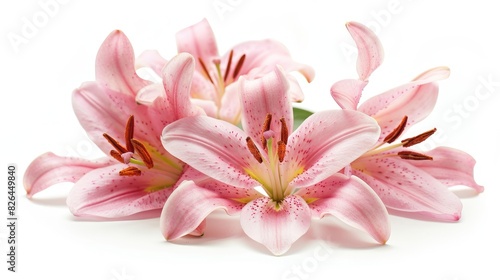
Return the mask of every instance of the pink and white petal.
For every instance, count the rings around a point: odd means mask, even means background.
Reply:
[[[194,56],[196,63],[196,69],[201,72],[202,68],[199,62],[200,58],[206,64],[211,63],[213,59],[219,56],[218,49],[214,33],[209,23],[205,18],[202,21],[181,30],[176,35],[177,49],[179,53],[186,52]]]
[[[137,94],[135,99],[137,103],[141,104],[142,105],[150,105],[154,103],[154,102],[157,98],[161,98],[165,96],[165,92],[164,87],[160,84],[155,83],[147,86],[141,89]]]
[[[359,177],[367,183],[377,194],[382,200],[388,209],[403,212],[410,213],[421,218],[432,219],[446,221],[456,221],[460,219],[461,215],[462,205],[458,197],[454,194],[444,185],[426,172],[402,159],[392,158],[368,158],[359,158],[353,165],[353,174]]]
[[[150,68],[159,76],[161,76],[162,72],[162,70],[168,61],[167,59],[163,58],[157,50],[146,50],[137,57],[135,63],[137,69],[144,67],[146,67]]]
[[[138,76],[135,71],[135,61],[134,52],[131,43],[123,32],[119,30],[115,30],[109,34],[101,46],[97,54],[96,61],[96,68],[95,72],[97,82],[115,91],[120,92],[125,95],[135,96],[138,91],[149,83]]]
[[[360,80],[367,81],[372,72],[380,66],[382,62],[384,57],[384,53],[382,45],[375,33],[366,26],[356,22],[348,22],[346,26],[348,30],[356,44],[358,51],[357,66],[357,70]]]
[[[165,202],[173,190],[178,178],[170,178],[162,174],[147,170],[143,171],[142,175],[136,176],[120,176],[119,171],[127,167],[127,165],[121,164],[114,165],[94,170],[84,175],[74,186],[70,192],[67,199],[67,203],[70,210],[75,216],[86,217],[115,218],[121,218],[148,211],[162,209]]]
[[[241,96],[242,108],[242,127],[254,141],[257,145],[262,146],[261,140],[262,126],[265,121],[267,114],[272,114],[272,119],[270,129],[279,134],[281,130],[281,124],[280,119],[284,118],[287,125],[290,131],[293,123],[293,111],[288,92],[289,88],[289,84],[286,75],[281,67],[277,66],[273,71],[258,79],[252,80],[248,80],[244,77],[240,78],[239,82],[239,91],[238,95]]]
[[[221,119],[236,125],[240,123],[241,117],[242,105],[240,96],[238,90],[238,83],[232,83],[226,87],[224,95],[222,96],[220,110],[216,118]]]
[[[244,201],[251,200],[260,195],[254,189],[245,190],[222,184],[214,180],[209,179],[202,182],[184,181],[177,187],[163,207],[160,220],[160,228],[162,233],[166,240],[173,240],[195,232],[202,227],[206,217],[212,212],[217,209],[223,209],[230,215],[234,215],[240,212],[244,205]]]
[[[49,152],[41,155],[32,161],[25,171],[23,181],[24,187],[27,192],[28,197],[32,197],[35,194],[51,186],[59,183],[68,182],[73,183],[79,180],[83,176],[92,170],[108,166],[114,164],[114,162],[108,158],[103,158],[95,160],[90,160],[75,158],[58,156]]]
[[[90,138],[104,153],[108,154],[112,147],[102,135],[106,133],[123,144],[125,127],[130,115],[134,115],[136,123],[141,123],[140,129],[136,129],[134,133],[134,137],[140,140],[144,140],[153,146],[157,147],[161,147],[159,135],[165,124],[154,125],[159,121],[150,117],[149,107],[137,103],[134,96],[124,95],[104,87],[94,82],[87,82],[73,92],[72,98],[73,108],[76,115],[81,125],[85,130]]]
[[[417,86],[393,101],[389,106],[373,115],[371,116],[376,119],[381,128],[381,134],[379,140],[380,142],[397,127],[405,115],[408,117],[405,129],[406,129],[426,118],[433,110],[437,100],[439,89],[437,83],[429,83],[423,85]]]
[[[216,90],[213,84],[201,73],[197,71],[195,71],[193,75],[191,90],[191,97],[196,99],[200,99],[214,101],[218,98]]]
[[[243,188],[253,188],[259,184],[247,174],[248,169],[259,168],[260,164],[252,155],[248,149],[246,141],[247,134],[237,127],[227,122],[206,116],[195,116],[181,119],[165,127],[161,138],[164,148],[173,155],[199,171],[227,184]]]
[[[333,98],[338,105],[343,109],[356,110],[364,88],[368,82],[366,81],[351,79],[345,79],[347,80],[342,80],[335,83],[331,86],[330,92]]]
[[[306,202],[300,196],[290,195],[278,204],[267,197],[263,197],[256,199],[245,205],[241,212],[241,225],[245,233],[251,238],[267,247],[273,254],[278,255],[284,254],[296,240],[306,233],[310,226],[311,218],[311,212]]]
[[[322,181],[329,177],[343,168],[370,149],[375,143],[378,138],[380,130],[374,119],[360,112],[348,110],[330,110],[316,113],[307,118],[289,138],[286,149],[286,154],[283,163],[287,172],[286,178],[294,180],[289,185],[295,187],[304,187],[313,185]],[[304,172],[297,176],[297,170]]]
[[[426,172],[447,186],[465,185],[474,189],[479,193],[484,191],[484,187],[476,183],[474,176],[474,168],[476,161],[471,155],[459,150],[447,147],[439,147],[424,153],[427,155],[433,157],[433,160],[417,161],[410,161],[408,162]]]
[[[288,80],[289,86],[290,86],[288,91],[290,99],[291,102],[295,102],[299,103],[303,101],[305,96],[299,83],[293,74],[287,73],[286,76]]]
[[[162,72],[163,84],[166,94],[166,98],[164,102],[158,101],[167,106],[157,106],[157,108],[166,110],[162,113],[169,118],[169,122],[185,117],[190,116],[197,115],[201,113],[200,109],[192,104],[190,99],[191,89],[191,84],[193,77],[195,62],[193,56],[187,53],[180,53],[174,57],[167,63]]]
[[[354,176],[348,177],[341,174],[336,174],[310,187],[300,189],[296,194],[302,196],[306,201],[310,201],[309,206],[314,216],[321,218],[328,214],[332,215],[349,225],[367,232],[379,243],[385,244],[390,235],[390,225],[386,208],[375,192],[364,182],[360,179]]]
[[[292,59],[288,49],[282,43],[269,39],[264,40],[249,41],[241,43],[232,48],[233,54],[231,69],[231,76],[240,58],[245,54],[245,59],[243,64],[236,79],[241,75],[248,75],[250,79],[258,78],[274,70],[276,65],[281,65],[286,72],[298,71],[300,73],[310,82],[314,79],[315,73],[313,68],[308,65],[296,62]],[[221,58],[221,65],[225,68],[221,69],[224,71],[229,59],[229,51]]]
[[[448,67],[444,66],[439,66],[427,70],[423,72],[414,78],[413,81],[419,81],[417,80],[424,81],[436,81],[443,80],[449,78],[450,74],[450,70]]]

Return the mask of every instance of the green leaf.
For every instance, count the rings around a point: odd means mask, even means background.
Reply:
[[[313,112],[303,109],[294,107],[293,109],[294,121],[294,130],[298,128],[302,123],[303,121],[313,114]]]

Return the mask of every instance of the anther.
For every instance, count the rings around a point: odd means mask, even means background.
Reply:
[[[387,143],[391,143],[397,139],[402,133],[404,129],[406,126],[408,117],[406,116],[404,116],[399,125],[390,133],[384,138],[384,142]]]
[[[136,167],[130,166],[120,171],[119,174],[121,176],[137,176],[141,175],[141,170]]]
[[[147,167],[147,168],[151,168],[155,165],[151,156],[144,145],[139,141],[135,139],[131,139],[131,142],[136,150],[137,153],[141,158],[144,163]]]
[[[430,156],[423,154],[411,151],[401,151],[397,154],[400,158],[410,160],[432,160],[434,159]]]
[[[433,129],[428,131],[414,137],[405,139],[401,141],[403,143],[403,147],[409,147],[420,143],[424,141],[436,132],[437,129],[435,128]]]
[[[261,139],[262,145],[264,148],[267,146],[267,140],[265,136],[264,137],[264,133],[270,130],[270,127],[272,119],[272,116],[269,112],[266,116],[266,119],[265,119],[263,124],[262,127]]]
[[[288,136],[288,128],[286,122],[287,121],[283,118],[280,119],[281,125],[281,136],[280,140],[286,145],[287,144]]]
[[[113,138],[107,134],[105,133],[104,132],[103,136],[115,149],[115,150],[121,154],[127,152],[127,149],[120,144]]]
[[[260,153],[255,144],[250,137],[248,137],[246,138],[247,146],[249,150],[256,160],[260,163],[262,163],[262,157]]]
[[[111,150],[110,153],[111,156],[118,161],[122,163],[124,163],[124,159],[122,157],[120,153],[115,150]]]
[[[126,147],[127,151],[132,152],[134,152],[134,147],[132,144],[131,139],[133,138],[134,130],[134,117],[135,116],[131,115],[128,120],[126,125],[125,134]]]
[[[200,58],[199,57],[199,61],[202,68],[207,77],[210,81],[213,85],[214,83],[211,77],[209,72],[206,67],[202,59]]]
[[[238,61],[232,76],[233,80],[234,80],[239,73],[245,60],[246,55],[244,54],[243,54]]]
[[[278,141],[278,157],[280,162],[283,162],[285,156],[286,150],[286,143],[285,143],[282,141]]]
[[[228,76],[231,68],[231,66],[233,55],[233,50],[231,50],[231,53],[230,51],[228,62],[225,70],[224,81],[225,83],[226,81]]]

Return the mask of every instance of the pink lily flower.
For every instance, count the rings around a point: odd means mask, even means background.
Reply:
[[[149,105],[141,105],[141,92],[148,89],[151,83],[140,78],[136,73],[134,67],[134,54],[131,44],[123,32],[116,30],[107,37],[98,52],[96,60],[96,81],[86,82],[73,92],[72,100],[75,114],[91,140],[108,156],[94,161],[76,158],[61,157],[48,153],[36,158],[27,169],[24,179],[24,185],[29,197],[57,183],[66,182],[75,183],[68,196],[67,203],[70,210],[75,216],[114,218],[119,218],[162,208],[164,203],[181,177],[186,165],[163,149],[160,138],[164,126],[178,119],[199,114],[200,110],[190,104],[189,94],[195,61],[191,55],[185,53],[177,55],[162,69],[163,84],[160,92],[154,95],[158,98],[149,100]]]
[[[471,156],[459,150],[445,147],[440,147],[424,153],[409,148],[424,141],[437,130],[433,129],[413,137],[406,138],[396,143],[404,131],[430,114],[436,103],[438,94],[437,80],[447,79],[450,70],[446,67],[438,67],[425,71],[410,82],[394,88],[373,97],[358,106],[361,95],[370,75],[383,62],[383,51],[380,41],[370,29],[358,23],[348,22],[347,28],[356,43],[358,50],[357,68],[359,79],[342,80],[334,84],[331,89],[332,97],[342,109],[360,111],[374,118],[378,123],[381,129],[379,140],[373,148],[351,164],[351,172],[362,179],[374,189],[391,212],[412,217],[450,221],[460,220],[462,205],[458,197],[446,187],[457,185],[464,185],[473,188],[478,192],[482,192],[484,188],[476,183],[473,176],[475,161]]]
[[[182,182],[172,194],[163,209],[161,216],[161,230],[166,240],[173,240],[190,233],[204,221],[207,215],[216,209],[224,209],[229,215],[240,214],[241,227],[249,237],[265,246],[274,254],[279,255],[285,253],[297,239],[307,231],[313,217],[320,218],[330,213],[350,225],[366,231],[378,242],[385,243],[390,233],[387,211],[378,197],[366,184],[354,176],[348,177],[337,172],[368,150],[378,139],[379,129],[373,119],[359,112],[336,110],[315,113],[302,123],[298,129],[290,134],[289,124],[293,122],[293,113],[288,93],[289,85],[284,71],[278,67],[273,71],[256,80],[242,78],[238,84],[242,100],[242,122],[243,130],[227,122],[206,116],[197,116],[182,119],[167,126],[162,135],[163,144],[168,151],[211,179]]]
[[[191,94],[193,101],[197,105],[204,109],[207,115],[236,124],[240,122],[241,114],[240,103],[236,82],[240,76],[244,76],[248,79],[256,79],[267,73],[272,72],[276,64],[282,66],[287,72],[286,76],[291,86],[290,92],[293,102],[299,102],[303,100],[303,94],[296,78],[288,72],[298,71],[310,82],[314,77],[314,71],[310,66],[293,61],[286,47],[277,41],[271,40],[249,41],[237,45],[224,55],[220,56],[213,31],[205,18],[204,19],[198,23],[179,31],[176,36],[178,51],[192,54],[197,61]],[[166,61],[155,51],[147,51],[138,58],[138,66],[148,66],[153,69],[160,69]]]

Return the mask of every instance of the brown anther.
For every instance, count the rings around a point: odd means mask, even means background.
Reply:
[[[424,141],[436,132],[437,129],[435,128],[433,129],[428,131],[414,137],[405,139],[401,141],[403,143],[403,147],[409,147],[420,143]]]
[[[255,144],[250,137],[248,137],[246,138],[247,146],[249,150],[256,160],[260,163],[262,163],[262,157],[260,153]]]
[[[395,141],[402,133],[403,132],[405,127],[406,127],[408,117],[406,116],[404,116],[399,125],[390,133],[384,138],[384,142],[387,143],[391,143]]]
[[[126,147],[127,151],[132,152],[134,152],[134,147],[132,144],[131,139],[133,138],[134,130],[134,117],[135,116],[131,115],[128,120],[126,125],[125,134]]]
[[[127,149],[120,144],[119,144],[117,140],[116,140],[107,134],[105,133],[104,132],[103,136],[115,149],[115,150],[121,154],[127,152]]]
[[[130,166],[120,171],[119,174],[121,176],[137,176],[141,175],[141,170],[136,167]]]
[[[234,80],[239,73],[245,60],[246,55],[244,54],[243,54],[238,61],[232,76],[233,80]]]
[[[283,118],[280,119],[281,125],[281,136],[280,140],[286,145],[287,144],[288,136],[288,128],[286,122],[287,121]]]
[[[282,141],[278,141],[278,157],[280,162],[283,162],[285,156],[286,150],[286,143],[285,143]]]
[[[131,139],[131,142],[136,150],[137,153],[141,158],[144,163],[147,167],[147,168],[151,168],[155,165],[151,156],[144,145],[139,141],[135,139]]]
[[[228,62],[225,70],[224,81],[225,83],[226,81],[228,76],[231,68],[231,66],[233,55],[233,51],[232,49],[229,55]]]
[[[111,156],[118,161],[122,163],[124,163],[124,159],[122,158],[120,153],[115,150],[111,150],[110,152],[110,156]]]
[[[201,58],[199,58],[199,61],[202,68],[205,74],[212,84],[214,84],[214,83],[211,77],[209,72],[206,67],[206,66]]]
[[[267,141],[264,136],[264,132],[269,131],[272,119],[272,116],[269,112],[266,116],[266,118],[262,126],[261,137],[262,146],[265,148],[267,143]]]
[[[432,160],[434,159],[430,156],[423,154],[411,151],[401,151],[397,154],[400,158],[410,160]]]

